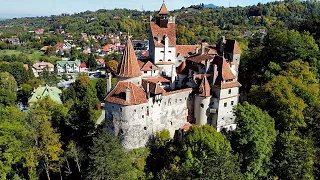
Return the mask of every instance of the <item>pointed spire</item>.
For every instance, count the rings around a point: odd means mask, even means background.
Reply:
[[[118,70],[118,76],[121,77],[125,77],[129,78],[142,76],[141,75],[140,66],[139,66],[134,50],[131,40],[128,37],[124,51]]]
[[[204,74],[203,77],[200,87],[199,87],[201,94],[199,94],[200,96],[205,97],[209,97],[210,95],[210,85],[208,81],[206,76]]]
[[[169,15],[169,13],[165,4],[163,0],[163,3],[160,9],[159,14],[160,15]]]

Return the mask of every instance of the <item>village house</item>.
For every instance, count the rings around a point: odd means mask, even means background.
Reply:
[[[78,73],[80,72],[80,66],[81,62],[78,60],[74,60],[76,61],[57,61],[56,64],[57,73],[59,74],[63,74]]]
[[[37,62],[39,63],[35,63],[32,65],[32,69],[35,77],[39,77],[39,74],[43,72],[45,70],[46,70],[50,72],[54,72],[54,65],[50,63],[46,62]]]
[[[50,98],[52,100],[57,103],[62,104],[61,98],[62,92],[61,90],[56,87],[50,87],[47,85],[43,87],[38,87],[38,88],[34,90],[32,94],[28,100],[28,105],[31,106],[33,105],[42,99],[46,97]]]
[[[237,79],[238,69],[240,61],[241,50],[237,42],[223,37],[218,41],[216,45],[209,45],[204,42],[199,45],[176,45],[176,30],[175,17],[170,16],[165,4],[163,3],[158,14],[150,19],[149,59],[138,60],[131,41],[128,37],[118,70],[117,74],[117,85],[111,90],[111,85],[107,86],[108,94],[105,99],[105,111],[106,127],[109,132],[116,136],[120,137],[121,143],[125,149],[133,149],[143,147],[152,139],[154,134],[162,130],[167,129],[172,137],[190,128],[191,124],[202,125],[208,124],[214,127],[219,131],[225,130],[227,131],[236,129],[235,117],[233,111],[233,107],[237,105],[239,97],[239,87],[241,86]],[[111,83],[111,74],[108,78],[109,85]]]
[[[34,33],[39,35],[44,33],[45,30],[42,28],[35,30]]]

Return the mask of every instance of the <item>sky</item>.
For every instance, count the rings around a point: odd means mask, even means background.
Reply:
[[[88,10],[94,11],[100,9],[107,9],[122,8],[142,10],[142,8],[145,10],[159,10],[162,4],[162,0],[1,0],[0,13],[0,18],[11,18],[14,16],[35,16],[58,15],[63,13],[67,13],[71,14],[81,12]],[[265,3],[269,0],[167,0],[165,2],[169,10],[178,9],[182,7],[187,7],[193,4],[201,4],[199,3],[209,4],[211,3],[220,6],[224,6],[228,7],[229,5],[234,6],[238,5],[243,6],[256,4],[259,2]]]

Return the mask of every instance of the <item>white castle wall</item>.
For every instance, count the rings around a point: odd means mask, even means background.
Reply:
[[[117,77],[117,82],[122,81],[128,81],[133,83],[138,86],[141,85],[141,84],[142,79],[140,75],[139,77],[129,78],[121,77]]]
[[[212,97],[202,97],[198,95],[195,95],[194,111],[194,115],[196,122],[196,124],[200,126],[204,125],[208,123],[208,119],[210,116],[210,106],[209,108],[210,102],[210,98]]]
[[[166,96],[163,96],[161,101],[157,102],[153,102],[153,98],[150,98],[148,103],[142,104],[140,105],[124,106],[106,102],[105,104],[106,116],[106,125],[108,130],[115,135],[120,135],[121,143],[125,149],[132,149],[137,148],[144,147],[153,136],[157,132],[165,129],[169,130],[171,136],[174,137],[175,131],[182,127],[187,123],[188,111],[187,107],[189,102],[188,98],[192,90],[189,91],[181,92]]]

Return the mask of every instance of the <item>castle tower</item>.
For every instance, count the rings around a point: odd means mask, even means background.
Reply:
[[[130,81],[136,85],[141,85],[141,73],[137,58],[135,54],[133,46],[130,39],[128,39],[126,43],[126,44],[123,56],[122,55],[121,61],[118,68],[117,78],[118,82],[121,81]]]
[[[151,28],[149,42],[149,53],[153,63],[158,66],[161,74],[166,76],[170,76],[171,72],[171,65],[176,63],[176,33],[175,18],[170,16],[168,11],[166,5],[163,3],[157,15],[153,18],[151,18],[150,27]]]
[[[196,94],[194,103],[195,102],[194,106],[195,110],[194,117],[195,115],[196,124],[201,126],[206,124],[208,123],[208,119],[209,113],[208,114],[210,102],[211,97],[210,92],[210,85],[205,75],[202,76],[202,81],[199,87],[199,94]]]

